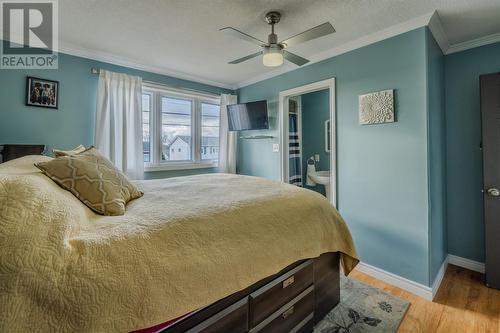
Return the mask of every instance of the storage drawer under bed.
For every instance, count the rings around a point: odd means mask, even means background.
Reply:
[[[312,285],[298,295],[293,299],[263,321],[258,325],[251,329],[249,333],[280,333],[297,332],[306,331],[303,329],[312,327],[314,308],[314,286]]]
[[[313,260],[307,260],[285,274],[272,281],[249,295],[250,311],[249,315],[250,327],[253,327],[257,325],[276,311],[281,307],[293,299],[307,288],[313,284],[314,275],[313,270]]]
[[[218,333],[222,332],[241,333],[248,332],[247,324],[248,304],[248,298],[244,298],[204,321],[187,331],[189,333],[196,333],[200,332],[207,333]]]
[[[259,281],[255,285],[225,298],[210,306],[187,317],[170,327],[166,327],[162,332],[176,333],[185,332],[195,333],[199,332],[210,333],[214,332],[229,333],[265,333],[269,332],[276,333],[310,333],[317,322],[340,301],[339,278],[339,253],[326,253],[317,258],[305,260],[292,265],[273,277]]]

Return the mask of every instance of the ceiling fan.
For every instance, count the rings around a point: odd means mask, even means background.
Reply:
[[[229,64],[237,64],[261,55],[263,55],[263,65],[270,67],[274,67],[282,65],[285,59],[299,66],[306,64],[309,60],[290,52],[285,49],[291,46],[327,35],[336,32],[331,24],[327,22],[312,28],[294,36],[279,42],[277,36],[274,31],[274,25],[280,21],[281,16],[280,12],[272,11],[265,15],[266,22],[271,26],[271,34],[269,34],[267,43],[259,39],[231,27],[226,27],[219,30],[223,32],[242,39],[249,42],[256,44],[262,48],[262,50],[244,57],[229,62]]]

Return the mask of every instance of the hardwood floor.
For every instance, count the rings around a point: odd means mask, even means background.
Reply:
[[[439,332],[446,333],[456,333],[460,332],[475,333],[489,332],[500,333],[500,291],[488,288],[484,285],[484,275],[449,264],[446,273],[435,300],[431,302],[401,289],[388,284],[355,270],[350,276],[363,282],[384,290],[411,302],[410,307],[398,331],[399,333],[408,332],[414,333],[418,332],[427,333]]]

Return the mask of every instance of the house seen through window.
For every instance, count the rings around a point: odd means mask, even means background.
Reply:
[[[142,100],[143,120],[143,151],[146,168],[169,168],[167,169],[198,167],[211,167],[216,166],[218,160],[219,146],[219,128],[220,112],[219,99],[215,96],[210,96],[188,92],[145,86],[143,90]]]

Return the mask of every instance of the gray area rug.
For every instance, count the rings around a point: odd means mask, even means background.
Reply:
[[[341,288],[340,303],[315,326],[314,333],[356,333],[360,332],[379,333],[387,333],[396,332],[410,304],[409,302],[381,290],[358,281],[341,275]]]

